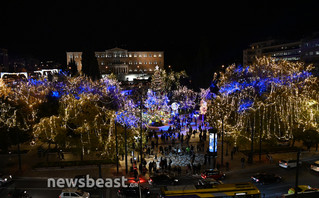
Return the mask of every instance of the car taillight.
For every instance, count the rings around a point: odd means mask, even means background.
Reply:
[[[259,179],[256,179],[256,182],[259,182]]]

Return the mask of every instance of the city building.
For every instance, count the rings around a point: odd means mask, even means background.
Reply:
[[[6,49],[0,48],[0,71],[8,71],[9,67],[8,69],[9,65],[8,54],[8,50]]]
[[[319,75],[319,37],[308,37],[298,41],[288,42],[284,42],[275,40],[271,40],[253,43],[251,44],[249,49],[243,50],[243,65],[249,65],[253,63],[256,57],[261,57],[265,56],[268,57],[272,57],[276,60],[281,59],[291,61],[300,61],[306,64],[313,64],[315,67],[314,73]]]
[[[129,51],[125,49],[117,48],[113,48],[105,51],[95,52],[96,57],[102,74],[108,74],[113,73],[117,75],[126,74],[142,74],[140,73],[147,74],[152,74],[156,68],[156,66],[160,68],[164,68],[164,55],[163,51]],[[82,56],[82,52],[67,52],[67,65],[73,58],[78,66],[78,71],[81,71],[82,67],[82,62],[81,64]]]

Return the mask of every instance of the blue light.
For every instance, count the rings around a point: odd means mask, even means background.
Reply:
[[[60,93],[57,91],[52,91],[52,97],[59,98],[60,98]]]
[[[241,104],[238,109],[238,112],[242,112],[250,108],[250,106],[251,108],[254,102],[251,100],[245,100],[247,101],[243,101],[245,102]]]

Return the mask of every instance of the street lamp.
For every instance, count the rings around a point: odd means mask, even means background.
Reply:
[[[197,120],[199,116],[200,115],[196,113],[194,114],[195,120],[196,131],[198,129],[197,124]]]

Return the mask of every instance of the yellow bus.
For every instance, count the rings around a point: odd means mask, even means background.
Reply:
[[[215,197],[222,198],[261,198],[261,194],[258,188],[253,184],[249,182],[245,182],[247,183],[224,184],[213,185],[212,188],[198,188],[198,186],[192,185],[169,186],[162,187],[160,197],[163,198],[205,198],[212,197],[217,198]]]

